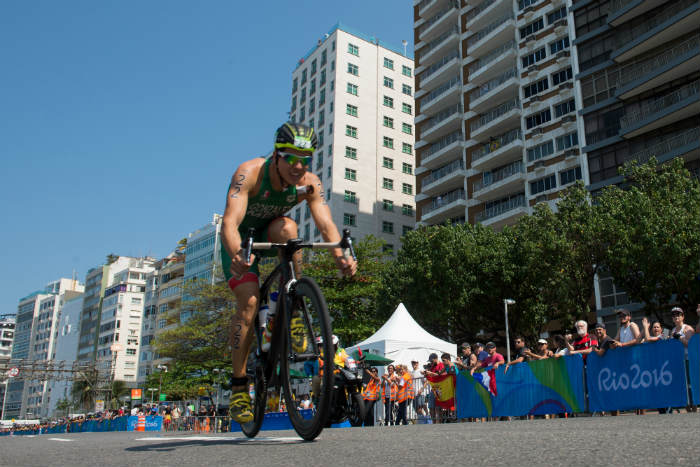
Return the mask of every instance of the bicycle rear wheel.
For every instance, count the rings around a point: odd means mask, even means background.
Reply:
[[[325,300],[319,287],[313,279],[304,276],[296,284],[291,297],[291,307],[287,314],[287,321],[283,335],[284,341],[280,354],[280,364],[287,409],[291,423],[299,436],[308,441],[315,439],[321,432],[330,412],[331,395],[333,388],[333,349],[330,319]],[[300,369],[305,362],[316,363],[321,356],[326,356],[321,374],[313,376],[313,397],[314,409],[303,414],[299,406],[300,400],[294,393],[291,369],[305,376],[305,373]],[[322,337],[322,343],[316,344],[316,337]]]

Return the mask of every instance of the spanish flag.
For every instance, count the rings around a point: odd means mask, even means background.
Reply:
[[[446,374],[433,377],[429,375],[427,378],[435,395],[436,403],[437,406],[447,409],[453,408],[455,404],[455,374]]]

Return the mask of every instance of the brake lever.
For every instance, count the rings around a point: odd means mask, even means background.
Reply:
[[[246,241],[245,239],[244,252],[245,262],[250,264],[251,254],[252,254],[253,240],[255,233],[255,228],[249,228],[248,231]]]
[[[357,259],[350,234],[350,229],[343,229],[343,236],[340,243],[341,248],[348,250],[354,261],[357,261]]]

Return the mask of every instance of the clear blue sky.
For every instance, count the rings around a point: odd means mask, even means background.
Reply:
[[[214,212],[222,212],[228,180],[240,161],[269,152],[274,129],[285,120],[290,104],[291,74],[296,63],[337,21],[398,46],[406,38],[410,54],[413,48],[413,12],[411,0],[265,2],[148,0],[144,1],[13,0],[0,2],[0,177],[1,221],[0,314],[16,312],[18,299],[61,277],[70,277],[74,269],[82,282],[88,269],[102,264],[107,254],[165,256],[185,234],[207,223]]]

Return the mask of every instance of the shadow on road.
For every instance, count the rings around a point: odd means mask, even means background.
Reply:
[[[203,439],[181,440],[174,440],[170,442],[163,442],[156,444],[148,444],[148,441],[143,441],[146,445],[131,447],[125,449],[126,451],[135,452],[165,452],[174,451],[179,448],[186,447],[203,446],[201,447],[228,445],[232,446],[237,445],[248,445],[252,446],[271,445],[296,444],[308,443],[302,439],[294,439],[284,438],[280,439],[270,438],[260,438],[256,439],[240,438],[221,438],[219,439]]]

